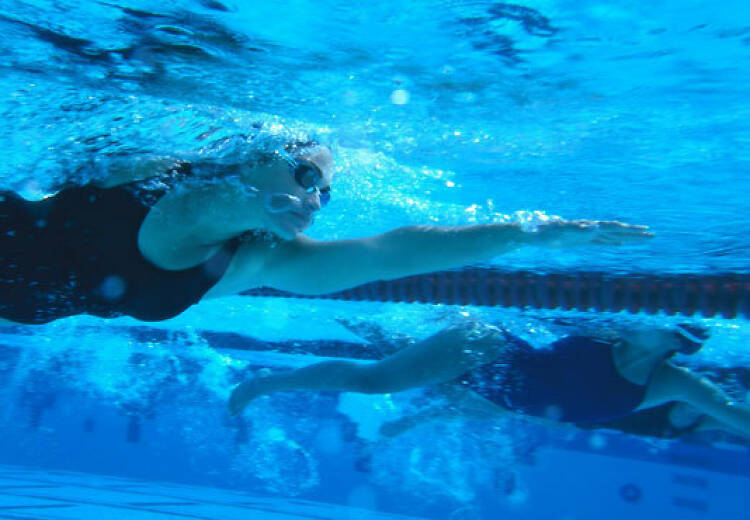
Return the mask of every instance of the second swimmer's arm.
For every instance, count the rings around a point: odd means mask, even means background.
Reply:
[[[553,425],[562,427],[562,424],[539,418],[517,414],[489,401],[458,383],[452,381],[438,385],[434,388],[447,400],[446,404],[435,406],[384,424],[380,427],[380,433],[387,437],[394,437],[422,424],[428,423],[435,420],[464,420],[468,419],[489,420],[512,417],[521,418],[529,422],[548,426]]]
[[[541,226],[538,232],[525,232],[517,224],[491,224],[457,227],[412,226],[399,228],[380,235],[359,239],[322,242],[303,237],[281,244],[268,252],[263,264],[257,284],[305,294],[321,294],[344,289],[376,280],[391,279],[422,273],[455,268],[483,261],[526,245],[564,247],[590,243],[615,244],[641,239],[650,236],[645,227],[628,225],[618,222],[562,221]],[[246,285],[238,290],[250,287]]]

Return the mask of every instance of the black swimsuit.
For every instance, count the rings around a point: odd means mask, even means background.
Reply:
[[[0,190],[0,317],[22,323],[37,324],[76,314],[90,314],[107,318],[126,315],[145,321],[157,321],[174,317],[200,300],[205,293],[221,279],[238,247],[239,239],[233,239],[205,263],[183,270],[167,270],[159,268],[144,258],[138,246],[138,235],[141,225],[150,209],[171,187],[159,181],[145,181],[106,189],[90,185],[65,189],[42,201],[28,201],[11,192]]]
[[[629,381],[619,373],[613,358],[614,346],[612,342],[581,336],[569,336],[554,342],[547,349],[536,349],[523,340],[508,334],[509,344],[499,358],[493,362],[470,371],[459,380],[462,384],[500,406],[523,414],[549,418],[564,422],[574,422],[579,423],[605,420],[625,416],[636,410],[643,403],[648,383],[641,385]]]

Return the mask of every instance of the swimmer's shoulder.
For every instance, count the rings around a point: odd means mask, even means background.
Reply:
[[[296,255],[310,243],[315,241],[302,235],[288,241],[282,240],[270,233],[264,232],[248,232],[237,238],[239,244],[230,263],[221,279],[205,294],[204,298],[213,298],[239,294],[240,292],[259,287],[267,286],[271,287],[275,285],[274,279],[271,273],[279,263],[286,263],[293,260]]]
[[[106,189],[142,181],[159,176],[168,172],[179,168],[189,163],[184,162],[171,157],[157,156],[150,156],[146,157],[121,158],[109,163],[102,172],[97,172],[96,179],[93,183],[98,187]]]

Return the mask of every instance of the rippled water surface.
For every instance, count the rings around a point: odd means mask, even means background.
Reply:
[[[535,1],[522,5],[479,1],[367,2],[321,1],[221,2],[208,0],[175,2],[155,9],[152,2],[5,1],[0,8],[0,64],[4,77],[2,144],[7,156],[0,168],[2,184],[31,189],[50,187],[96,153],[163,153],[196,150],[204,133],[232,135],[262,115],[320,133],[336,147],[340,170],[333,203],[313,230],[320,237],[353,236],[415,222],[457,223],[493,220],[517,210],[537,209],[571,218],[618,219],[651,225],[658,237],[649,244],[620,250],[584,250],[554,256],[525,252],[504,261],[523,267],[574,267],[582,262],[612,270],[746,270],[750,244],[742,230],[748,226],[748,145],[750,24],[743,1],[730,1],[717,6],[701,1],[661,2],[657,8],[643,2]]]

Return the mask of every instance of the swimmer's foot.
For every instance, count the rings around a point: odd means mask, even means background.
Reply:
[[[262,382],[263,378],[271,373],[264,370],[257,373],[255,377],[243,382],[234,388],[230,396],[228,403],[228,411],[230,415],[235,416],[241,413],[250,403],[254,399],[263,395]]]
[[[228,410],[230,415],[235,416],[241,413],[250,402],[259,395],[257,391],[257,387],[255,379],[251,379],[240,384],[234,388],[228,402]]]

